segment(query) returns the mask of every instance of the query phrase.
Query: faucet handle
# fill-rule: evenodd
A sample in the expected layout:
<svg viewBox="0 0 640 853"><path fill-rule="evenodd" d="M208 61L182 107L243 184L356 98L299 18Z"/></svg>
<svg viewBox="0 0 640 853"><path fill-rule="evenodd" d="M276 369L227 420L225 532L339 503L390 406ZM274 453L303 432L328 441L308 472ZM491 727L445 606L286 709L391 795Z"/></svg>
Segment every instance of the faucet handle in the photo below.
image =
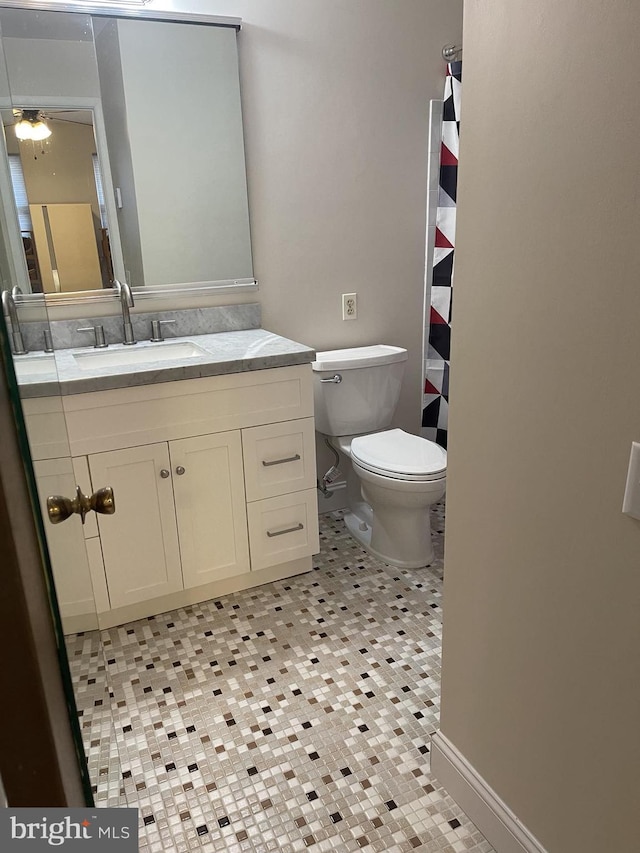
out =
<svg viewBox="0 0 640 853"><path fill-rule="evenodd" d="M95 326L90 326L77 329L77 332L89 332L93 331L95 334L95 339L94 348L106 348L108 345L105 339L103 325L97 325Z"/></svg>
<svg viewBox="0 0 640 853"><path fill-rule="evenodd" d="M151 321L152 335L150 339L151 342L160 342L164 340L162 327L163 325L176 323L176 319L165 319L163 320L155 319Z"/></svg>

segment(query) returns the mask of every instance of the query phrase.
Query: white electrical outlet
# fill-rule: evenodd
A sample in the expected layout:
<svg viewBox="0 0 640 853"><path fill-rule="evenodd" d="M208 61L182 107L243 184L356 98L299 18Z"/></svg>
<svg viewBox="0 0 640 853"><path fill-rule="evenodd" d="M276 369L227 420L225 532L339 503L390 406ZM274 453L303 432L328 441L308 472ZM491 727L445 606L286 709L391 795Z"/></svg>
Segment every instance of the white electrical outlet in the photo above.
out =
<svg viewBox="0 0 640 853"><path fill-rule="evenodd" d="M357 293L349 293L347 294L342 294L342 320L353 320L357 319Z"/></svg>

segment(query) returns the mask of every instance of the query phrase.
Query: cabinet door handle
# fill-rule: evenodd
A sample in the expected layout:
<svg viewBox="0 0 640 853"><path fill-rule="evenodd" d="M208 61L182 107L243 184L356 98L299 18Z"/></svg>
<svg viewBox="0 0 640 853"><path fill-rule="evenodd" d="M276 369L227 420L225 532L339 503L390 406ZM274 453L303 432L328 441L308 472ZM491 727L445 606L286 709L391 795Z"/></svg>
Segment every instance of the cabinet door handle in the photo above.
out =
<svg viewBox="0 0 640 853"><path fill-rule="evenodd" d="M169 478L170 476L170 471L166 469L161 469L160 472L160 477L164 479Z"/></svg>
<svg viewBox="0 0 640 853"><path fill-rule="evenodd" d="M275 460L271 461L262 461L262 466L267 467L287 463L300 460L301 456L297 453L290 457Z"/></svg>
<svg viewBox="0 0 640 853"><path fill-rule="evenodd" d="M177 466L175 470L177 475L181 475L185 474L185 468L182 466Z"/></svg>
<svg viewBox="0 0 640 853"><path fill-rule="evenodd" d="M298 523L297 525L283 530L275 531L271 531L267 530L266 535L271 538L293 532L301 530L305 527L302 523Z"/></svg>
<svg viewBox="0 0 640 853"><path fill-rule="evenodd" d="M85 496L78 485L76 491L76 496L72 499L59 495L49 496L46 501L48 518L52 524L57 524L65 520L74 514L79 514L83 525L85 522L85 517L89 511L104 514L115 514L115 501L112 487L103 487L90 496Z"/></svg>

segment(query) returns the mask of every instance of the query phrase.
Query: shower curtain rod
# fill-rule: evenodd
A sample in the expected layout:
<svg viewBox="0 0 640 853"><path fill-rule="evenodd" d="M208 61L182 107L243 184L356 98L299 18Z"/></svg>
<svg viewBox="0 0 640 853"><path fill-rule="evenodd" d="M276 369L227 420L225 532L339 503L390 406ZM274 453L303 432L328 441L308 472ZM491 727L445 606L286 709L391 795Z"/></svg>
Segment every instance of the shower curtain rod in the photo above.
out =
<svg viewBox="0 0 640 853"><path fill-rule="evenodd" d="M443 58L446 62L450 62L455 61L460 58L460 56L462 53L462 45L457 45L450 44L444 46L442 50L442 54Z"/></svg>

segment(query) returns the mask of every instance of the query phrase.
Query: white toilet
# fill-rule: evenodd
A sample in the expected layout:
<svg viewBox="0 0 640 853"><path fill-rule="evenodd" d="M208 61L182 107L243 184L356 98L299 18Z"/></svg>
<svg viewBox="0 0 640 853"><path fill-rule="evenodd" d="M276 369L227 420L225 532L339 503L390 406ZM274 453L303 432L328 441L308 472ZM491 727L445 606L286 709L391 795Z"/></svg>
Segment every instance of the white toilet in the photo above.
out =
<svg viewBox="0 0 640 853"><path fill-rule="evenodd" d="M429 512L430 506L444 496L446 479L446 451L433 442L397 429L388 430L398 401L407 354L405 349L383 345L377 345L320 352L313 363L316 430L329 438L331 445L345 457L348 511L344 520L351 534L366 550L387 563L405 568L415 568L428 565L433 559Z"/></svg>

